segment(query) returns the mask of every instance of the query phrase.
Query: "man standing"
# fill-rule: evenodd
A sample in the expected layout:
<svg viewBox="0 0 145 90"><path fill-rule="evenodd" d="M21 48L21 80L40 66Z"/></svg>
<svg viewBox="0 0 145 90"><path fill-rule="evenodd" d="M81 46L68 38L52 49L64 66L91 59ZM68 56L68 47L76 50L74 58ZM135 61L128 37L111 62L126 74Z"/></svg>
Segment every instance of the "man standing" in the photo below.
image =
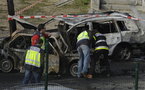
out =
<svg viewBox="0 0 145 90"><path fill-rule="evenodd" d="M48 32L46 32L46 29L45 24L39 24L37 28L37 30L34 34L31 39L31 45L34 46L37 44L40 39L43 40L43 43L41 47L42 51L41 55L42 59L41 57L42 61L42 65L40 69L41 69L41 70L39 78L40 80L43 73L44 65L45 49L45 42L46 38L48 38L52 35ZM33 79L32 77L32 81L33 83Z"/></svg>
<svg viewBox="0 0 145 90"><path fill-rule="evenodd" d="M96 62L100 60L100 64L101 68L105 68L106 70L106 74L109 74L110 72L110 65L108 60L108 56L109 50L106 40L106 37L102 34L98 32L93 36L93 46L95 50L93 54L93 59L91 61L90 65L91 65L89 73L91 73L87 75L88 78L92 78L94 73L95 73L95 67L96 69L95 65L96 67Z"/></svg>
<svg viewBox="0 0 145 90"><path fill-rule="evenodd" d="M45 38L48 38L52 35L50 33L46 32L44 31L46 31L45 24L39 24L37 29L39 30L35 32L31 39L31 44L32 46L38 43L39 39L42 39L43 41L43 43L41 47L44 51L45 49Z"/></svg>
<svg viewBox="0 0 145 90"><path fill-rule="evenodd" d="M77 49L79 56L80 60L79 58L78 65L78 73L77 74L78 78L82 77L82 76L86 77L88 71L88 67L90 59L90 52L89 43L89 39L88 32L87 31L83 31L78 35L77 40Z"/></svg>
<svg viewBox="0 0 145 90"><path fill-rule="evenodd" d="M31 39L31 47L33 47L34 45L34 47L38 46L40 41L42 41L41 46L38 47L41 49L41 56L40 54L41 60L41 68L40 66L38 71L39 73L37 78L38 80L37 81L35 80L36 76L32 75L31 73L27 73L27 72L26 70L24 81L23 79L23 84L27 84L30 78L31 78L31 82L36 83L34 82L38 82L36 81L40 82L44 67L44 63L45 49L45 38L48 38L52 35L50 33L46 33L45 30L46 30L45 25L46 24L39 24L37 28L37 30L34 34ZM30 67L33 67L29 65L25 65L25 70L26 68L29 72L30 71ZM29 77L30 76L32 77Z"/></svg>
<svg viewBox="0 0 145 90"><path fill-rule="evenodd" d="M43 42L44 41L40 39L36 45L30 47L30 49L28 49L26 54L25 61L25 75L23 80L23 84L28 84L32 77L34 78L33 84L34 83L39 83L40 81L39 77L40 75L42 63L41 54L42 51L40 47L42 46Z"/></svg>

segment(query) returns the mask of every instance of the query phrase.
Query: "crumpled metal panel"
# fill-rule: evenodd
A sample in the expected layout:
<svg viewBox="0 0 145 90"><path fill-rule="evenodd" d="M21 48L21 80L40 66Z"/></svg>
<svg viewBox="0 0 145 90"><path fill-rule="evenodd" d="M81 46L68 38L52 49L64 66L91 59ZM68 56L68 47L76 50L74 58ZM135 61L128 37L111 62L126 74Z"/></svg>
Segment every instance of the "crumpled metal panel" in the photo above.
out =
<svg viewBox="0 0 145 90"><path fill-rule="evenodd" d="M48 70L49 74L50 72L54 72L58 73L59 71L59 58L60 60L59 56L50 54L49 55L48 61L49 59L48 66ZM45 73L45 70L44 71Z"/></svg>

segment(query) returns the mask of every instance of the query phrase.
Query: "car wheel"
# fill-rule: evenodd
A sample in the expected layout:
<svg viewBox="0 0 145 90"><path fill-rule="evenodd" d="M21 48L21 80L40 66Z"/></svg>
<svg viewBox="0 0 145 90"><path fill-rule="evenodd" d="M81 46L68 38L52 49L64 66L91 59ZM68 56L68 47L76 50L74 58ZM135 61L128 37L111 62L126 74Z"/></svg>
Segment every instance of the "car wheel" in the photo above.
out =
<svg viewBox="0 0 145 90"><path fill-rule="evenodd" d="M116 48L113 55L113 59L119 61L117 60L121 61L125 61L130 60L130 59L132 55L132 51L130 47L126 45L124 46L120 46Z"/></svg>
<svg viewBox="0 0 145 90"><path fill-rule="evenodd" d="M74 63L71 63L69 70L70 75L74 77L78 76L77 75L78 67L78 63L76 62L72 62Z"/></svg>
<svg viewBox="0 0 145 90"><path fill-rule="evenodd" d="M13 62L11 60L7 59L8 60L4 59L0 62L1 71L3 72L7 72L7 73L12 71L13 69Z"/></svg>

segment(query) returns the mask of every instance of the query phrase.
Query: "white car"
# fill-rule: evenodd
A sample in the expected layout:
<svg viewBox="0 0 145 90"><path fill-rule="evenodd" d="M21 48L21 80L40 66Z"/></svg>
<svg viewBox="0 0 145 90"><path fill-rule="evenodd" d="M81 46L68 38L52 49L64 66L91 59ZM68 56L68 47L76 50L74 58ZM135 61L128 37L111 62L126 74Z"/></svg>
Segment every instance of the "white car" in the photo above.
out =
<svg viewBox="0 0 145 90"><path fill-rule="evenodd" d="M112 60L130 60L130 59L132 55L132 51L136 45L136 47L139 47L144 46L145 38L144 40L145 36L143 31L140 27L140 25L139 21L130 16L129 14L116 12L109 12L107 13L91 14L87 14L86 17L60 17L55 19L58 20L62 21L66 24L68 24L66 32L68 34L70 41L75 50L76 48L74 44L75 42L76 44L77 33L80 29L84 29L85 26L88 22L92 24L90 28L90 31L96 30L97 29L98 31L106 36L108 45L109 45L109 55L111 56ZM144 49L142 48L141 48L142 50Z"/></svg>

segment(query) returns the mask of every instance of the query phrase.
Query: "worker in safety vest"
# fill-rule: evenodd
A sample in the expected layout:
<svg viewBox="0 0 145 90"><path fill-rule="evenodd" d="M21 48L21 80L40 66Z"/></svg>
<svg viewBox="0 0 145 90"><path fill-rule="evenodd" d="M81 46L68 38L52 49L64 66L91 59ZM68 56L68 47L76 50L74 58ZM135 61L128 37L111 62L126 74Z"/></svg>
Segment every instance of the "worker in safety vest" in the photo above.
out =
<svg viewBox="0 0 145 90"><path fill-rule="evenodd" d="M44 32L46 31L45 24L39 24L37 28L37 30L34 34L31 39L31 44L32 46L37 44L40 38L41 39L43 40L43 43L41 47L44 51L45 49L45 39L50 37L52 35L48 32Z"/></svg>
<svg viewBox="0 0 145 90"><path fill-rule="evenodd" d="M96 63L99 59L100 60L100 64L101 68L105 68L107 76L108 75L110 74L110 67L109 63L108 58L109 49L106 41L106 37L102 34L98 32L97 33L96 32L94 36L93 34L93 45L92 45L94 49L93 58L91 61L90 66L91 66L89 72L90 73L86 76L89 78L92 78L94 73L95 73Z"/></svg>
<svg viewBox="0 0 145 90"><path fill-rule="evenodd" d="M89 39L88 32L86 31L82 31L77 37L77 50L79 55L78 68L78 73L77 74L78 78L82 77L86 77L88 71L88 67L90 59L90 52L89 43Z"/></svg>
<svg viewBox="0 0 145 90"><path fill-rule="evenodd" d="M40 83L40 77L42 62L42 60L43 56L42 58L41 53L44 51L41 49L42 43L43 45L43 40L40 39L36 45L32 46L27 50L25 60L25 75L23 80L23 84L28 84L32 77L33 75L34 79L33 83Z"/></svg>
<svg viewBox="0 0 145 90"><path fill-rule="evenodd" d="M45 56L45 42L46 38L48 38L52 35L48 32L46 32L46 29L45 24L39 24L37 28L37 30L34 34L31 39L31 44L32 46L36 45L39 41L40 39L43 40L43 44L42 44L41 48L44 52L40 55L43 56L43 59ZM42 75L44 70L44 64L41 66L41 70L40 77L40 79ZM34 80L34 78L32 78L31 82L35 81ZM42 58L43 62L44 62L44 59L43 60Z"/></svg>

